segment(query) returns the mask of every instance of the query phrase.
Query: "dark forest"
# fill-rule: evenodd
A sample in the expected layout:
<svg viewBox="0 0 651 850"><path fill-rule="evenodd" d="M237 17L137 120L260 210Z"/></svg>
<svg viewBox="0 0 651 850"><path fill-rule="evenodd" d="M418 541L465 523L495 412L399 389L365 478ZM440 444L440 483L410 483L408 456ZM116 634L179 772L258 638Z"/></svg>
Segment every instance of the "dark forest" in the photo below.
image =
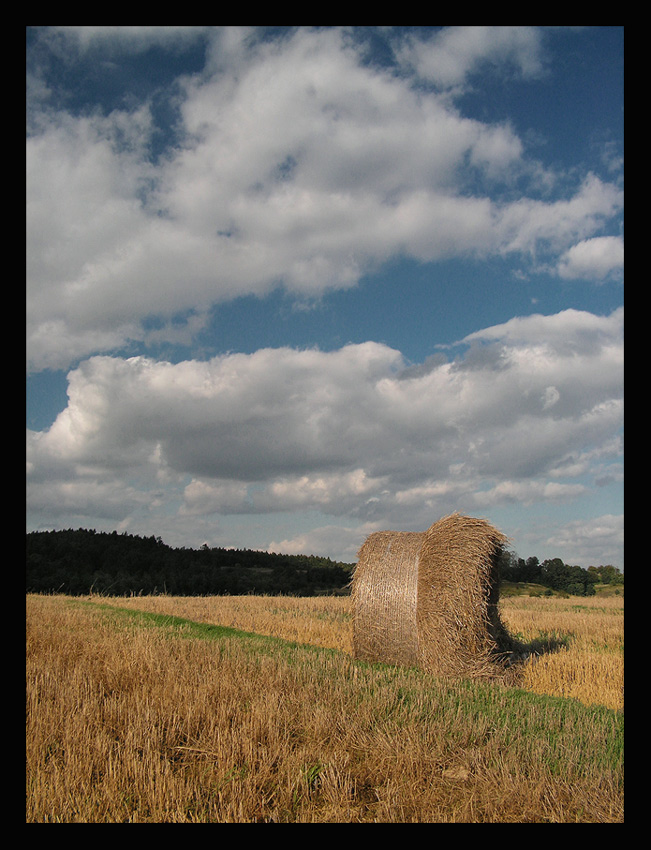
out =
<svg viewBox="0 0 651 850"><path fill-rule="evenodd" d="M183 596L206 595L279 594L306 596L327 593L343 593L352 576L353 565L333 561L326 557L276 554L260 551L202 547L198 549L171 548L158 537L143 537L122 533L80 529L72 530L32 532L27 534L26 592L78 595L94 593L116 596L164 593Z"/></svg>

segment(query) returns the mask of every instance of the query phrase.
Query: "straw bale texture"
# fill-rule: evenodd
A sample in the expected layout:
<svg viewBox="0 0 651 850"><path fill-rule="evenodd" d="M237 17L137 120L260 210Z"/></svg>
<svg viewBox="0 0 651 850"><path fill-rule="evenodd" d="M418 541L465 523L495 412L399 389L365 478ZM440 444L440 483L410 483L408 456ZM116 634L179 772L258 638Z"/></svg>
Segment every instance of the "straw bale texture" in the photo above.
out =
<svg viewBox="0 0 651 850"><path fill-rule="evenodd" d="M380 532L370 535L361 548L352 583L353 620L353 651L356 659L420 667L426 671L445 676L491 676L498 672L513 643L500 620L498 609L497 559L508 539L486 521L454 513L436 522L425 532Z"/></svg>
<svg viewBox="0 0 651 850"><path fill-rule="evenodd" d="M416 630L416 612L418 565L423 533L382 531L371 535L360 550L352 585L354 652L356 658L409 666L418 665L418 644Z"/></svg>

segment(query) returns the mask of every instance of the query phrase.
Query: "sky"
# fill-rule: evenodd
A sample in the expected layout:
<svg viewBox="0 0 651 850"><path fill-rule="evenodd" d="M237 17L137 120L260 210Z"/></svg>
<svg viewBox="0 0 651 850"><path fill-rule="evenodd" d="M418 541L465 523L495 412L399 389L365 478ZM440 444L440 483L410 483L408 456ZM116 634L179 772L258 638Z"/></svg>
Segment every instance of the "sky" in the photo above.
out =
<svg viewBox="0 0 651 850"><path fill-rule="evenodd" d="M353 563L366 536L381 529L421 531L452 511L486 518L508 536L513 553L585 566L623 563L623 27L51 27L26 30L26 352L27 530L83 528L159 537L171 547L228 547L320 555Z"/></svg>

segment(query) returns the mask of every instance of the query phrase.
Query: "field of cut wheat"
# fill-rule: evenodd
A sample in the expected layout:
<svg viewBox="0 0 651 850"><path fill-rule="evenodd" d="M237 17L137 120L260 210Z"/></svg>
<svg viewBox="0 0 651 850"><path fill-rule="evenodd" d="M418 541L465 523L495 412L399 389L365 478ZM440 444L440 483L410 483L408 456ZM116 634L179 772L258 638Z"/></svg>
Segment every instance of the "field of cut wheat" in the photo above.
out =
<svg viewBox="0 0 651 850"><path fill-rule="evenodd" d="M358 663L351 658L351 612L348 598L225 597L213 598L71 598L60 596L27 596L27 823L623 823L623 599L504 599L502 615L512 631L541 651L522 667L522 680L512 686L465 681L441 682L416 670Z"/></svg>
<svg viewBox="0 0 651 850"><path fill-rule="evenodd" d="M502 619L510 632L534 650L522 667L521 686L535 693L573 697L587 704L598 704L617 709L623 708L624 646L624 596L565 597L542 597L515 596L504 598L500 603ZM172 614L199 622L212 623L351 653L352 649L352 613L350 597L315 597L311 598L244 596L236 597L177 597L155 596L107 600L113 604L151 612Z"/></svg>

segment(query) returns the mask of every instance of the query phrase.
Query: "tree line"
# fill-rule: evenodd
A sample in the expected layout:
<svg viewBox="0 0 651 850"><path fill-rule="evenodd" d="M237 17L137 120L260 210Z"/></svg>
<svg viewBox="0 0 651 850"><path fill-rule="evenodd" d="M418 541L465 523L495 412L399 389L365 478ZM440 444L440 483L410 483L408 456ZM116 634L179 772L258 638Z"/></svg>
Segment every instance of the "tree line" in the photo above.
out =
<svg viewBox="0 0 651 850"><path fill-rule="evenodd" d="M212 548L206 545L198 549L172 548L155 536L146 537L116 532L100 532L90 529L31 532L27 534L26 592L83 595L93 592L112 596L165 593L178 596L255 594L308 596L347 592L355 565L313 555L287 555L244 549ZM521 558L508 549L500 556L498 573L501 582L522 582L538 584L555 591L581 596L594 595L596 583L623 584L624 578L620 570L611 565L584 568L565 564L559 557L540 562L537 557Z"/></svg>
<svg viewBox="0 0 651 850"><path fill-rule="evenodd" d="M163 543L160 537L142 537L125 533L67 529L59 531L31 532L27 534L26 592L47 593L58 592L70 595L84 595L92 592L116 596L165 593L182 596L210 595L275 594L310 596L317 594L342 592L351 579L354 565L312 555L284 555L251 550L212 548L205 545L198 549L173 548Z"/></svg>
<svg viewBox="0 0 651 850"><path fill-rule="evenodd" d="M564 592L570 595L590 596L595 594L595 585L599 583L615 585L624 585L624 576L619 569L611 565L590 566L586 569L579 566L566 564L559 558L548 559L541 562L535 556L524 559L507 550L502 553L499 566L500 581L536 583L552 590Z"/></svg>

